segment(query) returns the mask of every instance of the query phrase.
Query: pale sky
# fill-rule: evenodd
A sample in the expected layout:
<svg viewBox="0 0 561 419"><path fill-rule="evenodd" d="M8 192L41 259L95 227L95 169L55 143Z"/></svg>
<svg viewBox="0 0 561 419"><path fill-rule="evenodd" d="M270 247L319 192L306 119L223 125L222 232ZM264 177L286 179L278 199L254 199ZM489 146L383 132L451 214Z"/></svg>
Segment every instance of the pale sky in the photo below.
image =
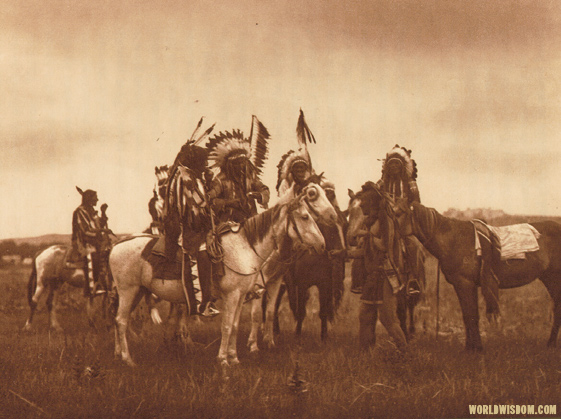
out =
<svg viewBox="0 0 561 419"><path fill-rule="evenodd" d="M81 201L75 187L97 189L101 204L107 202L110 227L119 234L143 231L150 222L147 206L155 180L154 165L170 164L202 115L207 126L216 122L216 131L238 128L248 135L254 113L273 135L264 180L274 192L277 164L282 154L296 145L295 129L300 107L319 144L309 146L314 166L335 183L341 205L347 206L347 188L357 189L367 180L378 180L384 155L395 143L411 148L418 167L422 203L435 209L489 207L515 214L561 216L561 2L533 0L529 1L307 0L271 1L122 1L6 0L0 14L0 74L3 80L0 106L0 239L71 232L71 213Z"/></svg>

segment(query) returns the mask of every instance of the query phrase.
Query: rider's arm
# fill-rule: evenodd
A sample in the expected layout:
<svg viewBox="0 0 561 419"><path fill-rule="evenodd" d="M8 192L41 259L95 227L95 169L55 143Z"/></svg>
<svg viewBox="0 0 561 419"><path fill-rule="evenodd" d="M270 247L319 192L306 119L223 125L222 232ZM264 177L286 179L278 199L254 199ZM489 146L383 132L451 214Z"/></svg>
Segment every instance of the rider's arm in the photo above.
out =
<svg viewBox="0 0 561 419"><path fill-rule="evenodd" d="M256 198L257 202L264 206L268 204L270 197L270 193L269 188L260 181L256 180L253 185L252 190L252 192L256 192L259 194Z"/></svg>

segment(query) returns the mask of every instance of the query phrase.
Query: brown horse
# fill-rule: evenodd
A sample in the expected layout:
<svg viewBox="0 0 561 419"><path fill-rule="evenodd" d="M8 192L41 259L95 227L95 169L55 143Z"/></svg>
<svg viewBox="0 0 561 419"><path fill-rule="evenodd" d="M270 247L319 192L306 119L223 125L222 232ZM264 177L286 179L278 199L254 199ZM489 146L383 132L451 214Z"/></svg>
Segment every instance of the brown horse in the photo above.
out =
<svg viewBox="0 0 561 419"><path fill-rule="evenodd" d="M275 272L277 281L275 290L268 286L268 294L261 300L265 323L267 307L273 310L272 330L275 335L280 333L278 313L283 295L287 292L291 310L296 320L296 335L301 336L303 323L306 316L306 307L309 296L309 288L316 286L319 296L319 315L321 322L321 340L326 341L328 334L328 323L333 321L344 292L345 262L342 258L330 256L329 251L345 249L345 240L346 220L342 212L338 211L338 207L334 189L331 185L326 182L322 174L310 176L305 183L309 187L314 184L321 196L325 196L325 203L331 210L330 214L331 218L327 219L319 213L315 214L321 232L325 240L326 246L326 251L318 254L311 254L297 251L295 256L290 263L284 262L282 272Z"/></svg>
<svg viewBox="0 0 561 419"><path fill-rule="evenodd" d="M303 322L306 316L306 307L309 296L309 288L316 286L319 296L319 315L321 322L321 340L326 341L328 329L327 323L332 322L342 299L344 290L345 264L343 259L329 257L329 251L343 249L345 245L341 242L337 225L333 226L326 226L318 224L326 243L326 251L320 254L303 254L292 264L288 268L284 275L284 282L288 293L290 308L297 322L296 329L296 335L301 336ZM275 329L278 333L278 309L283 292L282 290L277 298L275 314Z"/></svg>
<svg viewBox="0 0 561 419"><path fill-rule="evenodd" d="M466 350L483 350L479 328L478 294L477 289L480 284L481 261L476 252L474 225L469 221L461 221L443 216L435 210L416 203L409 204L404 200L399 200L394 209L402 234L414 234L429 252L439 260L442 271L446 279L455 288L461 307L466 333ZM538 240L539 250L526 253L525 258L502 261L499 255L490 251L491 243L481 239L482 253L492 255L489 262L499 282L499 287L504 289L518 287L528 284L538 278L543 282L554 302L554 320L547 346L555 346L561 321L561 225L551 221L529 223L541 234Z"/></svg>

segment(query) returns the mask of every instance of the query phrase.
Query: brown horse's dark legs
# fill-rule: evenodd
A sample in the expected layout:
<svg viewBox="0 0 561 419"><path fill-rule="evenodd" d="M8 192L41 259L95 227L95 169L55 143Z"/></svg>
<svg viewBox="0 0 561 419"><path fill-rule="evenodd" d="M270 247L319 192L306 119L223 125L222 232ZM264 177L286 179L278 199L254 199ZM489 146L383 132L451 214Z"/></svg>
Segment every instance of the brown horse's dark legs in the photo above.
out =
<svg viewBox="0 0 561 419"><path fill-rule="evenodd" d="M328 330L327 325L328 321L326 317L321 317L321 339L324 343L326 341L328 336L327 335Z"/></svg>
<svg viewBox="0 0 561 419"><path fill-rule="evenodd" d="M333 287L318 287L319 295L319 304L320 302L319 316L321 320L321 341L327 341L328 328L327 324L330 317L333 318L334 308L334 292Z"/></svg>
<svg viewBox="0 0 561 419"><path fill-rule="evenodd" d="M549 339L547 343L547 347L556 347L559 329L561 325L561 279L558 275L552 274L541 274L543 275L539 278L546 287L551 298L554 304L553 311L553 324L551 330Z"/></svg>
<svg viewBox="0 0 561 419"><path fill-rule="evenodd" d="M359 311L359 344L361 349L365 350L371 347L374 347L376 342L376 324L378 317L378 310L376 305L362 302L361 301Z"/></svg>
<svg viewBox="0 0 561 419"><path fill-rule="evenodd" d="M483 349L479 328L478 293L476 285L464 278L459 278L452 281L458 297L462 311L466 334L466 350L477 351L482 351Z"/></svg>
<svg viewBox="0 0 561 419"><path fill-rule="evenodd" d="M273 334L275 335L279 335L280 333L280 327L279 318L278 314L283 295L286 291L286 286L285 284L281 284L275 304L274 309L273 330Z"/></svg>
<svg viewBox="0 0 561 419"><path fill-rule="evenodd" d="M409 335L407 327L407 298L405 289L401 289L396 295L397 301L397 316L399 320L400 326L404 333L407 340L409 340Z"/></svg>
<svg viewBox="0 0 561 419"><path fill-rule="evenodd" d="M296 330L296 334L298 337L301 336L303 322L306 316L307 291L304 287L297 287L296 291L297 295L297 299L296 308L297 306L296 317L297 323Z"/></svg>
<svg viewBox="0 0 561 419"><path fill-rule="evenodd" d="M408 299L407 301L407 305L409 317L409 325L408 334L407 332L406 336L408 339L414 335L416 331L415 325L414 314L415 307L417 303L412 299Z"/></svg>
<svg viewBox="0 0 561 419"><path fill-rule="evenodd" d="M546 346L552 347L556 347L557 343L558 334L561 324L561 295L557 295L554 301L554 316L553 323L549 339ZM557 294L561 294L561 291L560 293Z"/></svg>

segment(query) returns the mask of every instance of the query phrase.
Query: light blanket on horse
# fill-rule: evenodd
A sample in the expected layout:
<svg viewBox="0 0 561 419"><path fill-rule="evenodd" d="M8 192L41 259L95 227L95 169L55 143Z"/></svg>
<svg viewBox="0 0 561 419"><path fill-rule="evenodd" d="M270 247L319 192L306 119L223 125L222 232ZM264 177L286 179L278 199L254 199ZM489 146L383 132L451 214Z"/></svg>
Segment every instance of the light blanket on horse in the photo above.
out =
<svg viewBox="0 0 561 419"><path fill-rule="evenodd" d="M526 223L498 227L496 227L485 225L498 240L497 247L499 250L502 261L513 259L525 259L528 252L534 252L539 250L538 240L540 233L531 225ZM479 253L481 249L479 238L476 230L476 249ZM489 238L493 244L495 241ZM479 223L483 222L475 219ZM479 231L480 235L483 232Z"/></svg>
<svg viewBox="0 0 561 419"><path fill-rule="evenodd" d="M499 292L500 282L496 274L492 268L491 255L484 255L481 247L480 238L481 237L488 241L493 249L499 253L501 262L515 259L520 260L526 259L526 253L538 251L539 247L537 240L541 234L531 225L526 223L497 227L490 226L480 220L473 220L472 223L475 228L475 242L476 254L481 260L481 265L479 278L483 295L487 304L487 311L488 315L497 314L500 312L499 303Z"/></svg>

